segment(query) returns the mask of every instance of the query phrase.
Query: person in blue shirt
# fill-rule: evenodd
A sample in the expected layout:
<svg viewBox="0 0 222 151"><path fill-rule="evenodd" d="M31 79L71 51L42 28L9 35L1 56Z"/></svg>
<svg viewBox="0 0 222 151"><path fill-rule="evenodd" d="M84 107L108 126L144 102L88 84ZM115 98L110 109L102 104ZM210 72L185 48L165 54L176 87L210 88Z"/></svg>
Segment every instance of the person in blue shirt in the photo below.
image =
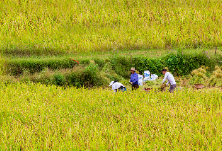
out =
<svg viewBox="0 0 222 151"><path fill-rule="evenodd" d="M132 86L132 90L138 89L139 88L138 79L138 74L134 71L136 71L135 68L131 68L130 72L131 70L131 75L130 82Z"/></svg>

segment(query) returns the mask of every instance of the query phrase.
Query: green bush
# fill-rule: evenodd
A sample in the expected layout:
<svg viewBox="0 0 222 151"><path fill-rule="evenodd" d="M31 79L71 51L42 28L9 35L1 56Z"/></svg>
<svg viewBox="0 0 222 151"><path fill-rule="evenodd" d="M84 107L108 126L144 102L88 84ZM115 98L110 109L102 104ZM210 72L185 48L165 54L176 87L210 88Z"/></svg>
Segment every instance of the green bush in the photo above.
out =
<svg viewBox="0 0 222 151"><path fill-rule="evenodd" d="M80 67L70 69L66 69L54 70L45 69L39 73L35 73L34 75L22 75L24 76L20 77L20 81L26 82L25 81L39 82L45 84L53 84L59 86L74 86L79 88L84 86L85 87L100 86L105 84L106 82L107 84L107 80L105 80L105 77L102 77L99 71L98 66L93 63L83 69Z"/></svg>
<svg viewBox="0 0 222 151"><path fill-rule="evenodd" d="M94 61L96 65L97 63L98 67L99 67L103 68L105 64L105 60L103 59L95 58Z"/></svg>
<svg viewBox="0 0 222 151"><path fill-rule="evenodd" d="M81 63L79 64L86 65L90 64L90 60L88 59L83 59L79 61Z"/></svg>
<svg viewBox="0 0 222 151"><path fill-rule="evenodd" d="M191 71L203 65L212 68L217 64L216 59L212 59L207 56L208 55L202 54L185 54L179 53L175 54L171 53L173 54L168 54L167 56L158 58L140 57L131 58L121 57L112 58L110 62L111 62L112 66L117 74L125 78L129 78L130 74L129 70L131 67L135 67L142 75L145 70L149 70L151 73L156 74L159 76L162 75L161 71L164 67L168 67L171 72L176 75L180 76L189 74Z"/></svg>
<svg viewBox="0 0 222 151"><path fill-rule="evenodd" d="M102 76L106 78L104 79L109 79L108 83L111 81L119 81L124 80L124 78L117 74L116 73L113 69L113 68L110 62L107 62L102 69L100 73L101 75Z"/></svg>
<svg viewBox="0 0 222 151"><path fill-rule="evenodd" d="M143 58L137 58L139 59L134 58L133 61L135 64L136 69L137 69L142 75L145 70L149 70L152 74L157 74L159 77L161 74L162 69L164 66L164 60L163 62L162 58L157 59Z"/></svg>
<svg viewBox="0 0 222 151"><path fill-rule="evenodd" d="M129 72L130 69L133 65L132 60L130 58L124 57L112 57L114 58L110 59L110 62L113 68L113 69L116 73L116 74L120 75L120 76L125 78L129 78L130 74L130 70Z"/></svg>
<svg viewBox="0 0 222 151"><path fill-rule="evenodd" d="M212 59L207 56L208 55L202 54L187 54L179 53L177 54L170 54L165 57L164 60L166 60L165 62L165 66L168 67L171 72L178 75L185 75L189 74L192 70L199 68L201 66L207 66L211 68L211 69L217 64L216 59Z"/></svg>
<svg viewBox="0 0 222 151"><path fill-rule="evenodd" d="M102 85L100 76L99 75L99 69L98 64L92 63L90 63L89 66L85 67L84 72L84 80L87 85L90 86Z"/></svg>
<svg viewBox="0 0 222 151"><path fill-rule="evenodd" d="M66 82L68 86L70 86L79 87L77 88L84 86L85 83L84 78L84 73L80 72L72 72L68 74L65 74Z"/></svg>
<svg viewBox="0 0 222 151"><path fill-rule="evenodd" d="M59 73L58 73L54 75L53 78L53 84L58 85L56 86L61 86L65 85L65 79L63 75Z"/></svg>

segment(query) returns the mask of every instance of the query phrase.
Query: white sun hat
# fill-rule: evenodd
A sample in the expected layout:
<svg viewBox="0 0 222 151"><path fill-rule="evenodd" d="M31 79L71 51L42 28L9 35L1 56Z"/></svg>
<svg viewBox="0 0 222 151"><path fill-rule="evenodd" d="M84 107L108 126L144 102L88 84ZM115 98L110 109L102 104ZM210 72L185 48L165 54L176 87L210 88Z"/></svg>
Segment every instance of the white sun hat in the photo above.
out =
<svg viewBox="0 0 222 151"><path fill-rule="evenodd" d="M135 72L136 70L133 66L130 70Z"/></svg>

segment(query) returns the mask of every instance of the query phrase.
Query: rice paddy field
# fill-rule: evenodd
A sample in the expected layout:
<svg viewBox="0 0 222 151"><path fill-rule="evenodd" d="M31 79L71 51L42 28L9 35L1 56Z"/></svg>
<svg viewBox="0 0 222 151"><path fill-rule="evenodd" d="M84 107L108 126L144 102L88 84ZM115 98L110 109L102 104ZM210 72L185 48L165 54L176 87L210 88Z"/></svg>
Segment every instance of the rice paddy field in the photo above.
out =
<svg viewBox="0 0 222 151"><path fill-rule="evenodd" d="M17 83L7 85L1 84L0 95L0 149L3 150L221 150L222 148L222 123L221 118L222 112L221 108L222 98L222 94L220 89L205 89L198 91L191 89L178 90L173 94L165 92L152 92L148 93L139 90L134 92L128 91L125 93L117 93L115 96L112 91L105 89L94 89L90 90L84 89L69 88L65 89L61 87L47 86L40 84L25 84Z"/></svg>
<svg viewBox="0 0 222 151"><path fill-rule="evenodd" d="M207 48L220 47L222 43L222 1L220 0L143 0L51 0L2 0L0 3L0 49L3 54L12 55L16 54L20 56L27 55L52 55L88 52L116 50L132 50L158 48L164 49L177 48Z"/></svg>
<svg viewBox="0 0 222 151"><path fill-rule="evenodd" d="M124 150L222 150L222 88L222 10L222 0L216 0L68 0L0 0L0 150ZM178 88L174 93L158 92L162 77L155 81L146 83L136 91L131 91L127 76L128 68L135 66L141 74L145 70L149 70L153 73L160 75L162 67L168 67L176 77ZM114 94L108 83L115 78L119 78L127 88L127 92ZM193 85L201 83L206 87L200 90L193 89ZM143 91L146 86L154 88L149 92Z"/></svg>

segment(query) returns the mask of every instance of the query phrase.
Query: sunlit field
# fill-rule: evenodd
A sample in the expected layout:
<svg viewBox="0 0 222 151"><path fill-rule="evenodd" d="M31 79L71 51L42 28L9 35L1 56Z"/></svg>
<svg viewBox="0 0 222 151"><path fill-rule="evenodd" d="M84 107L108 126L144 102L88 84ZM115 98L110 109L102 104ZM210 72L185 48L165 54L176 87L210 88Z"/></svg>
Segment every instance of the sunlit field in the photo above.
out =
<svg viewBox="0 0 222 151"><path fill-rule="evenodd" d="M216 0L0 0L0 150L98 150L170 150L222 150L222 65L222 0ZM129 82L131 67L135 67L137 73L143 75L146 70L159 76L157 80L144 82L137 91L132 91ZM168 69L175 77L177 87L174 93L162 92L162 68ZM125 93L114 93L108 85L113 80L121 82L127 89ZM197 85L202 86L200 90L193 89Z"/></svg>
<svg viewBox="0 0 222 151"><path fill-rule="evenodd" d="M161 48L165 49L174 48L209 48L221 46L222 38L222 4L221 0L183 0L179 1L175 0L121 0L50 0L6 0L0 2L0 50L6 54L30 55L57 54L101 51L116 50L132 50L156 48Z"/></svg>
<svg viewBox="0 0 222 151"><path fill-rule="evenodd" d="M221 114L222 94L220 89L207 89L199 91L191 89L178 90L173 94L165 92L151 92L147 93L140 90L133 92L129 91L115 94L111 91L107 89L91 89L93 90L70 88L64 88L52 86L47 86L39 84L21 84L17 83L6 85L1 84L0 95L0 150L72 150L136 150L222 150L221 138Z"/></svg>

